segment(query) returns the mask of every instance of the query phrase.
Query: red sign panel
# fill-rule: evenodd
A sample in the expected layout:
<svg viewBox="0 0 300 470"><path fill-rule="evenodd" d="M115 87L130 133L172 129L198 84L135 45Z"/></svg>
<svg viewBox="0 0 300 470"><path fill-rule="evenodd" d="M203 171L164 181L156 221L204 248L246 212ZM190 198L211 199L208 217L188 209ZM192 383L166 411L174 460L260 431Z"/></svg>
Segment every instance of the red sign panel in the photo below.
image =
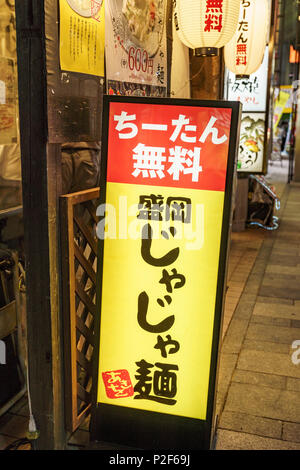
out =
<svg viewBox="0 0 300 470"><path fill-rule="evenodd" d="M219 191L225 191L225 185L231 116L231 108L206 108L159 105L152 105L141 103L126 103L126 111L123 103L111 102L110 109L107 182L113 182L157 186L162 186ZM114 158L117 154L119 159Z"/></svg>

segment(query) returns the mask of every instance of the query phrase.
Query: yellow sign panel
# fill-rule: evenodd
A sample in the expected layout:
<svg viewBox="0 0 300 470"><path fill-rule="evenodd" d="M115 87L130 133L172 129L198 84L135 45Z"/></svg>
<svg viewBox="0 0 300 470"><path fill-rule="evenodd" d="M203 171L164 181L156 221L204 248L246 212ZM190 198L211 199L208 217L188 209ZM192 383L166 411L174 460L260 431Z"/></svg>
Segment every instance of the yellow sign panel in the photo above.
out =
<svg viewBox="0 0 300 470"><path fill-rule="evenodd" d="M60 0L60 64L62 70L82 73L100 76L104 76L104 46L105 42L104 13L104 4L103 0Z"/></svg>
<svg viewBox="0 0 300 470"><path fill-rule="evenodd" d="M285 105L285 107L283 111L284 114L288 114L292 112L292 107L294 95L293 97L293 86L291 85L287 85L285 86L280 86L280 92L288 93L289 95L289 97Z"/></svg>
<svg viewBox="0 0 300 470"><path fill-rule="evenodd" d="M106 195L107 213L105 246L103 272L98 390L98 402L206 420L206 416L212 342L213 332L224 197L224 192L162 187L156 186L155 191L147 186L116 183L107 183ZM142 195L160 195L161 201L190 201L190 222L174 221L170 224L159 220L151 221L152 232L151 255L157 259L178 248L178 255L169 266L154 266L145 262L142 253L142 233L147 221L136 217L140 212L137 205ZM138 319L139 303L143 299L148 299L148 307ZM133 395L130 383L134 386L137 393ZM120 199L122 194L127 196ZM169 323L163 326L164 321Z"/></svg>
<svg viewBox="0 0 300 470"><path fill-rule="evenodd" d="M279 95L275 103L274 116L274 130L276 131L277 128L279 123L282 116L285 111L286 106L290 98L290 93L286 91L282 90L280 90Z"/></svg>

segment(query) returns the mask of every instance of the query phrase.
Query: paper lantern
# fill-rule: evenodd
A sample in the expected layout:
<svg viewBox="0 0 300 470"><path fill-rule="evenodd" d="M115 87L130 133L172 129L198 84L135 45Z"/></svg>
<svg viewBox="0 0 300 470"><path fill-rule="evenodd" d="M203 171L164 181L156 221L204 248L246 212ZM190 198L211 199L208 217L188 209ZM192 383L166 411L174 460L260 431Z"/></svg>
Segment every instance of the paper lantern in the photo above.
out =
<svg viewBox="0 0 300 470"><path fill-rule="evenodd" d="M242 0L238 25L237 29L232 39L225 45L224 52L225 65L231 72L235 73L237 78L247 78L259 68L263 61L266 44L268 39L267 37L269 21L269 11L268 0Z"/></svg>
<svg viewBox="0 0 300 470"><path fill-rule="evenodd" d="M232 37L236 30L239 16L240 6L240 0L176 0L174 3L174 21L177 32L181 41L190 48L195 50L197 55L217 55L219 48L223 47Z"/></svg>

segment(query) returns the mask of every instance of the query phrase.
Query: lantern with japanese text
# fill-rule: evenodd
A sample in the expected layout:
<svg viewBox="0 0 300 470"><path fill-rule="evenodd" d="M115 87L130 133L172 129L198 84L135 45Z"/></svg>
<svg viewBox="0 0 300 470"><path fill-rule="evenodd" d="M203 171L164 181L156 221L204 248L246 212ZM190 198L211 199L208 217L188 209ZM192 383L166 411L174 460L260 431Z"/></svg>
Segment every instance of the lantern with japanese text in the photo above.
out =
<svg viewBox="0 0 300 470"><path fill-rule="evenodd" d="M231 72L235 73L237 78L247 78L259 68L262 63L268 38L267 38L269 19L269 9L268 0L242 0L238 25L235 35L225 47L224 52L225 65Z"/></svg>
<svg viewBox="0 0 300 470"><path fill-rule="evenodd" d="M174 0L174 21L177 32L181 41L188 47L195 50L195 54L199 56L207 56L218 55L218 50L230 41L235 32L237 27L240 8L240 0Z"/></svg>

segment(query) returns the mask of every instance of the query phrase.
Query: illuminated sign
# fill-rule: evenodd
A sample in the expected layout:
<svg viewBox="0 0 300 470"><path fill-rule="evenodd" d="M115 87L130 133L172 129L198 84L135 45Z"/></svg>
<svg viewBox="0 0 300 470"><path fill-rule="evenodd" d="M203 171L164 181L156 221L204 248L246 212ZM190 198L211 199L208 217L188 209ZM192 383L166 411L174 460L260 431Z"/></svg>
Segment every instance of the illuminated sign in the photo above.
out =
<svg viewBox="0 0 300 470"><path fill-rule="evenodd" d="M116 97L104 97L104 111L101 198L97 213L101 218L96 230L99 238L98 303L100 318L96 328L98 366L95 381L92 438L120 442L131 445L156 448L167 445L174 447L206 445L212 423L214 387L221 319L227 244L230 216L232 181L234 172L240 108L240 103ZM136 432L126 433L127 426L136 426ZM176 433L176 425L184 433L180 439ZM203 442L197 435L202 428Z"/></svg>
<svg viewBox="0 0 300 470"><path fill-rule="evenodd" d="M267 105L268 72L268 58L269 50L267 46L262 64L257 71L249 76L249 78L241 78L237 79L234 73L227 69L225 80L225 95L229 101L233 101L237 100L241 102L243 106L243 112L265 112Z"/></svg>
<svg viewBox="0 0 300 470"><path fill-rule="evenodd" d="M267 116L267 101L269 52L269 48L266 46L264 59L259 69L247 78L243 78L237 79L233 73L227 70L225 81L225 95L229 101L239 100L242 105L241 138L239 146L239 151L237 171L243 173L262 173L264 170L266 154L265 150L266 146Z"/></svg>
<svg viewBox="0 0 300 470"><path fill-rule="evenodd" d="M263 172L264 162L265 136L265 129L266 113L243 113L242 115L240 137L238 160L238 171L244 172L257 173Z"/></svg>

